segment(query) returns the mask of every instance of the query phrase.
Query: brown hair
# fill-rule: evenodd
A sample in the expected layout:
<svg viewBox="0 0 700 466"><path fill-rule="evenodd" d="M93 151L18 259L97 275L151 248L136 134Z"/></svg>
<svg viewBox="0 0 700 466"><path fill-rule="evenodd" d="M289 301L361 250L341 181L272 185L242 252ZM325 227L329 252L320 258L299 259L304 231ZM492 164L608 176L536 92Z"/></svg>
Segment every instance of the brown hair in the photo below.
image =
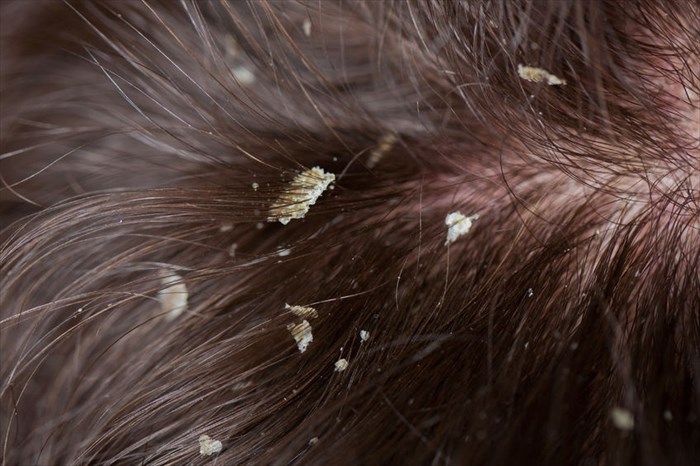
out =
<svg viewBox="0 0 700 466"><path fill-rule="evenodd" d="M22 1L2 2L2 108L0 298L0 441L3 464L469 464L696 465L700 460L700 135L699 7L695 1L566 1L554 0L319 2Z"/></svg>

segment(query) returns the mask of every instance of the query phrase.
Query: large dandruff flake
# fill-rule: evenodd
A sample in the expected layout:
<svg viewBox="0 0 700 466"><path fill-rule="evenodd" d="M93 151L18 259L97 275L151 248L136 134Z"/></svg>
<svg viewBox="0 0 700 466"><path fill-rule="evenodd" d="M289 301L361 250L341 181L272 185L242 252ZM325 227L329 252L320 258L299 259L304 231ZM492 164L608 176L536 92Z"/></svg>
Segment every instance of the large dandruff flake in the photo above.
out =
<svg viewBox="0 0 700 466"><path fill-rule="evenodd" d="M318 167L314 167L301 173L292 180L279 197L272 205L269 212L268 221L278 221L285 225L293 219L298 219L303 218L312 206L335 179L335 175L331 173L327 173L322 169Z"/></svg>

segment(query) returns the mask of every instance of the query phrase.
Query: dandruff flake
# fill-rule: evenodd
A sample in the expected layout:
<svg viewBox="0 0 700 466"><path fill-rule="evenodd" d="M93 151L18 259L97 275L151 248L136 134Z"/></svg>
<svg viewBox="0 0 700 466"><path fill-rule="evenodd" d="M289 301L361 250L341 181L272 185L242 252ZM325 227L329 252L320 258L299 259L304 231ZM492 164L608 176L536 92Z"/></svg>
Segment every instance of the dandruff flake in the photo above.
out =
<svg viewBox="0 0 700 466"><path fill-rule="evenodd" d="M293 305L285 304L285 309L291 311L295 315L301 318L307 318L305 319L314 318L318 318L318 312L315 308L306 306Z"/></svg>
<svg viewBox="0 0 700 466"><path fill-rule="evenodd" d="M181 276L176 274L169 274L161 279L161 285L164 287L158 293L158 299L160 302L162 311L166 313L164 317L168 320L173 320L187 310L188 300L188 290Z"/></svg>
<svg viewBox="0 0 700 466"><path fill-rule="evenodd" d="M307 320L303 320L300 324L289 324L287 327L297 344L298 349L301 353L305 352L309 344L313 341L312 328Z"/></svg>
<svg viewBox="0 0 700 466"><path fill-rule="evenodd" d="M342 358L337 361L336 361L334 365L335 369L333 369L337 372L342 372L346 370L348 366L348 362L346 359Z"/></svg>
<svg viewBox="0 0 700 466"><path fill-rule="evenodd" d="M200 455L206 456L210 456L214 454L222 451L222 445L221 441L213 439L207 435L201 435L199 438L200 451Z"/></svg>
<svg viewBox="0 0 700 466"><path fill-rule="evenodd" d="M448 228L447 237L445 244L447 245L452 243L462 236L466 235L470 230L474 222L480 217L476 214L470 216L466 216L460 212L456 211L448 214L445 219L445 224Z"/></svg>
<svg viewBox="0 0 700 466"><path fill-rule="evenodd" d="M322 168L314 167L301 173L292 180L279 197L272 205L269 212L268 221L278 221L286 226L292 219L298 219L303 218L312 206L335 179L335 175L331 173L326 173Z"/></svg>
<svg viewBox="0 0 700 466"><path fill-rule="evenodd" d="M363 342L368 340L370 336L369 332L365 330L361 330L359 333L360 338Z"/></svg>
<svg viewBox="0 0 700 466"><path fill-rule="evenodd" d="M398 139L396 134L392 133L388 133L383 136L379 141L377 145L371 152L367 162L367 167L371 169L375 167L381 160L392 148Z"/></svg>
<svg viewBox="0 0 700 466"><path fill-rule="evenodd" d="M305 36L309 37L311 36L312 28L312 24L309 18L306 18L303 23L302 26L303 31L305 35Z"/></svg>
<svg viewBox="0 0 700 466"><path fill-rule="evenodd" d="M621 430L628 431L632 430L634 427L634 418L631 412L622 408L616 407L610 412L611 419L615 427Z"/></svg>
<svg viewBox="0 0 700 466"><path fill-rule="evenodd" d="M549 86L558 85L566 85L566 80L560 78L544 69L536 67L526 66L519 64L517 69L519 77L525 80L533 82L546 82Z"/></svg>

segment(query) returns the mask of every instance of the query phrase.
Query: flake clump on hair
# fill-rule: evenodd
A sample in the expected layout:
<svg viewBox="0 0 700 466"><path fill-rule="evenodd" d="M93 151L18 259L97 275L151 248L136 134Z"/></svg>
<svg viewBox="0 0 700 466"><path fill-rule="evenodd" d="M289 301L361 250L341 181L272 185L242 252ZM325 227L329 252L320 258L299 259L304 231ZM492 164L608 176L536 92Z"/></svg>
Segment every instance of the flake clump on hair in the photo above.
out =
<svg viewBox="0 0 700 466"><path fill-rule="evenodd" d="M188 291L186 285L180 275L171 273L161 278L161 285L165 287L158 291L158 299L160 302L162 311L166 313L164 317L168 320L173 320L187 310L188 302Z"/></svg>
<svg viewBox="0 0 700 466"><path fill-rule="evenodd" d="M370 336L369 332L365 330L361 330L359 333L360 338L363 342L368 340Z"/></svg>
<svg viewBox="0 0 700 466"><path fill-rule="evenodd" d="M447 238L445 244L447 245L452 243L462 236L466 235L470 230L474 222L480 218L478 214L467 216L458 211L456 211L448 214L445 219L445 223L448 227Z"/></svg>
<svg viewBox="0 0 700 466"><path fill-rule="evenodd" d="M622 408L616 407L612 409L610 414L613 425L617 428L624 431L631 431L634 427L634 418L631 412Z"/></svg>
<svg viewBox="0 0 700 466"><path fill-rule="evenodd" d="M279 197L272 205L269 212L268 221L278 221L286 226L292 219L298 219L303 218L312 206L335 179L335 175L331 173L326 173L322 168L314 167L300 173L292 180Z"/></svg>
<svg viewBox="0 0 700 466"><path fill-rule="evenodd" d="M533 82L546 82L549 86L558 85L567 85L566 80L558 77L541 68L536 67L526 66L519 64L517 70L518 70L518 74L522 79Z"/></svg>
<svg viewBox="0 0 700 466"><path fill-rule="evenodd" d="M345 371L348 366L348 362L346 359L342 358L337 361L336 361L334 365L335 369L333 369L337 372L341 372Z"/></svg>
<svg viewBox="0 0 700 466"><path fill-rule="evenodd" d="M285 304L285 309L291 311L295 315L301 318L306 318L304 319L313 318L318 318L318 312L315 308L306 306L293 305Z"/></svg>
<svg viewBox="0 0 700 466"><path fill-rule="evenodd" d="M296 342L298 349L301 353L305 352L309 344L313 341L312 328L307 320L303 320L300 324L291 324L287 325L287 330L289 330L292 336Z"/></svg>
<svg viewBox="0 0 700 466"><path fill-rule="evenodd" d="M200 451L200 455L206 456L210 456L217 453L221 452L223 447L222 442L218 440L213 439L207 435L201 435L199 438Z"/></svg>

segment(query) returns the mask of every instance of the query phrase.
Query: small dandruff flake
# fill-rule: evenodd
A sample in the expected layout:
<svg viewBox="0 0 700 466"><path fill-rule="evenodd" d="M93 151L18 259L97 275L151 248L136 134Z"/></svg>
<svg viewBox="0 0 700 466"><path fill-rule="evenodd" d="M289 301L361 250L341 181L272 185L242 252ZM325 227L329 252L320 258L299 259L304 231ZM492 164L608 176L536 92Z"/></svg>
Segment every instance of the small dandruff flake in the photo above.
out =
<svg viewBox="0 0 700 466"><path fill-rule="evenodd" d="M536 67L526 66L519 64L517 69L519 77L527 81L536 82L546 82L549 86L558 85L566 85L566 80L560 78L550 73L544 69Z"/></svg>
<svg viewBox="0 0 700 466"><path fill-rule="evenodd" d="M302 26L303 31L305 35L305 36L309 37L311 36L311 32L312 24L309 18L306 18L303 23Z"/></svg>
<svg viewBox="0 0 700 466"><path fill-rule="evenodd" d="M299 219L303 218L312 206L335 179L335 175L331 173L327 173L322 169L318 167L314 167L297 175L289 184L281 195L272 205L269 212L268 221L278 221L286 226L292 219Z"/></svg>
<svg viewBox="0 0 700 466"><path fill-rule="evenodd" d="M303 320L300 324L289 324L286 329L289 330L296 343L298 348L301 353L305 352L309 344L313 341L312 328L307 320Z"/></svg>
<svg viewBox="0 0 700 466"><path fill-rule="evenodd" d="M252 185L251 185L254 191L257 191L259 187L259 184L257 182L253 182Z"/></svg>
<svg viewBox="0 0 700 466"><path fill-rule="evenodd" d="M285 304L285 309L291 311L295 315L301 318L307 319L312 318L318 318L318 312L315 308L311 307Z"/></svg>
<svg viewBox="0 0 700 466"><path fill-rule="evenodd" d="M199 438L200 454L206 456L210 456L218 453L222 451L223 446L221 441L213 439L207 435L201 435Z"/></svg>
<svg viewBox="0 0 700 466"><path fill-rule="evenodd" d="M158 299L161 304L161 308L164 313L167 320L173 320L187 310L188 300L188 290L181 276L175 274L171 274L161 278L161 285L164 287L158 293Z"/></svg>
<svg viewBox="0 0 700 466"><path fill-rule="evenodd" d="M336 361L334 365L335 369L333 369L337 372L342 372L346 370L348 366L348 361L342 358L337 361Z"/></svg>
<svg viewBox="0 0 700 466"><path fill-rule="evenodd" d="M243 85L249 85L255 82L256 78L253 72L247 68L243 66L237 66L232 71L233 75L238 82Z"/></svg>
<svg viewBox="0 0 700 466"><path fill-rule="evenodd" d="M382 137L379 141L377 145L371 152L369 157L367 161L367 167L371 169L375 167L381 160L392 148L398 139L396 134L392 133L388 133Z"/></svg>
<svg viewBox="0 0 700 466"><path fill-rule="evenodd" d="M309 446L312 446L318 443L319 440L318 437L314 437L310 439L308 443Z"/></svg>
<svg viewBox="0 0 700 466"><path fill-rule="evenodd" d="M448 227L447 238L445 244L447 245L452 243L462 236L466 235L472 227L474 221L478 220L479 216L478 214L467 216L457 211L448 214L445 219L445 223Z"/></svg>
<svg viewBox="0 0 700 466"><path fill-rule="evenodd" d="M622 408L616 407L612 409L610 414L613 425L617 428L624 431L631 431L634 427L634 420L633 416L631 412Z"/></svg>
<svg viewBox="0 0 700 466"><path fill-rule="evenodd" d="M365 330L361 330L359 333L360 338L363 342L368 340L370 336L369 332Z"/></svg>

